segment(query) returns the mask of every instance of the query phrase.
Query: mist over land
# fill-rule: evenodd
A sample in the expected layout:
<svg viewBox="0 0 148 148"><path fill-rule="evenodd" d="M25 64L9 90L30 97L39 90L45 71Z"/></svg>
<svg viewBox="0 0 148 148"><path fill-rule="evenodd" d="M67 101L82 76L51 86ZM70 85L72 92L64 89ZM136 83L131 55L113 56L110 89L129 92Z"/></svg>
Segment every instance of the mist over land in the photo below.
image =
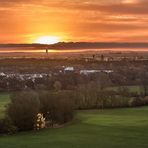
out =
<svg viewBox="0 0 148 148"><path fill-rule="evenodd" d="M123 52L125 48L141 49L144 48L142 49L147 49L148 47L148 43L144 42L139 42L135 43L131 42L120 42L122 43L118 42L60 42L58 43L49 45L45 44L0 44L0 49L5 48L12 48L17 50L17 49L21 50L21 48L25 48L29 50L29 48L36 49L40 49L45 48L50 49L63 50L74 49L72 50L77 49L115 49L119 48L123 50Z"/></svg>

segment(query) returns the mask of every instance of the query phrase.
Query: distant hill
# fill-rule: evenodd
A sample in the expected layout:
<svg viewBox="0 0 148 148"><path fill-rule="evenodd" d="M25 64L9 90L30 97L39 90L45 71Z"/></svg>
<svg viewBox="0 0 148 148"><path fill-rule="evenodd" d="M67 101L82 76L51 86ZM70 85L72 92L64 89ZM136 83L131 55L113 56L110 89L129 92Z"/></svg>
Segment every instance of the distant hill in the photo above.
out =
<svg viewBox="0 0 148 148"><path fill-rule="evenodd" d="M88 42L58 42L60 43L50 45L40 44L0 44L0 48L12 48L19 47L17 48L21 47L25 48L25 47L37 49L40 48L57 49L61 50L64 49L97 49L101 48L99 49L106 48L148 48L148 43L141 43L143 42L135 43L129 43L123 42L125 43L110 42L104 43L106 42L92 42L94 43Z"/></svg>

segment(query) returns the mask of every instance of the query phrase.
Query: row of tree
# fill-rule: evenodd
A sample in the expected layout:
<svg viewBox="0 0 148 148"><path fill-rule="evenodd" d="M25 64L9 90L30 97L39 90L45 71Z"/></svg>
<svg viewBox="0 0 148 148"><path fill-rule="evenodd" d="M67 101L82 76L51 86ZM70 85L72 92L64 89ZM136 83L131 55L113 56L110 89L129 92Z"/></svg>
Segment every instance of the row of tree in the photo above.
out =
<svg viewBox="0 0 148 148"><path fill-rule="evenodd" d="M58 92L60 93L55 92L39 91L41 92L29 91L24 91L26 92L21 92L12 94L11 97L11 101L6 110L6 115L4 119L0 120L0 132L3 133L12 133L18 131L24 131L42 128L50 126L60 125L66 123L71 120L73 119L74 113L74 107L73 100L71 100L70 94L66 92ZM45 120L45 126L41 126L38 124L44 124L39 122L44 122L44 120L40 120L40 118L46 119Z"/></svg>
<svg viewBox="0 0 148 148"><path fill-rule="evenodd" d="M130 92L127 87L121 87L117 90L109 90L99 86L96 82L92 81L88 84L80 85L74 90L61 90L61 84L57 80L55 84L54 83L55 90L46 91L43 87L39 87L35 90L28 89L25 91L13 93L11 96L11 101L8 105L6 109L6 115L4 119L0 120L0 133L9 133L19 131L24 131L43 128L47 126L47 127L51 127L60 125L68 122L73 119L74 115L74 110L83 109L102 109L107 108L128 107L132 107L139 106L148 105L148 97L135 92Z"/></svg>

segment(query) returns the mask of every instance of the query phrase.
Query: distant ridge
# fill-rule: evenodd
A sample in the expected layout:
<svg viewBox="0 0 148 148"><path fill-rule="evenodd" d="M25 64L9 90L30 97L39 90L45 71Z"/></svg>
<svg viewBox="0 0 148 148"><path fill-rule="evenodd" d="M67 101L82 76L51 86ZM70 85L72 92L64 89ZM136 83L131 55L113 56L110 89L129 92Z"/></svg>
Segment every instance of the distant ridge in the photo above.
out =
<svg viewBox="0 0 148 148"><path fill-rule="evenodd" d="M99 49L106 48L148 48L148 43L144 42L130 43L126 42L122 43L116 42L106 42L108 43L104 42L61 42L54 44L50 45L40 44L0 44L0 48L16 48L23 47L21 48L25 47L37 49L38 48L44 48L61 50L64 49L97 49L101 48Z"/></svg>

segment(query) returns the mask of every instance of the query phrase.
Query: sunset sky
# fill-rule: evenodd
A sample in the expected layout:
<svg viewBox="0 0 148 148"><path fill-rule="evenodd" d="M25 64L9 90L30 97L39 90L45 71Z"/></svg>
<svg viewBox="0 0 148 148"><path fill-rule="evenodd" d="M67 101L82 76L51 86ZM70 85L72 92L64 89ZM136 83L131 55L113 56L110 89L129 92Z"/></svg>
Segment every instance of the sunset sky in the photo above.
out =
<svg viewBox="0 0 148 148"><path fill-rule="evenodd" d="M31 43L43 36L50 36L59 37L61 41L89 41L93 42L100 41L108 42L112 41L121 42L138 42L148 42L148 0L2 0L0 2L0 43Z"/></svg>

